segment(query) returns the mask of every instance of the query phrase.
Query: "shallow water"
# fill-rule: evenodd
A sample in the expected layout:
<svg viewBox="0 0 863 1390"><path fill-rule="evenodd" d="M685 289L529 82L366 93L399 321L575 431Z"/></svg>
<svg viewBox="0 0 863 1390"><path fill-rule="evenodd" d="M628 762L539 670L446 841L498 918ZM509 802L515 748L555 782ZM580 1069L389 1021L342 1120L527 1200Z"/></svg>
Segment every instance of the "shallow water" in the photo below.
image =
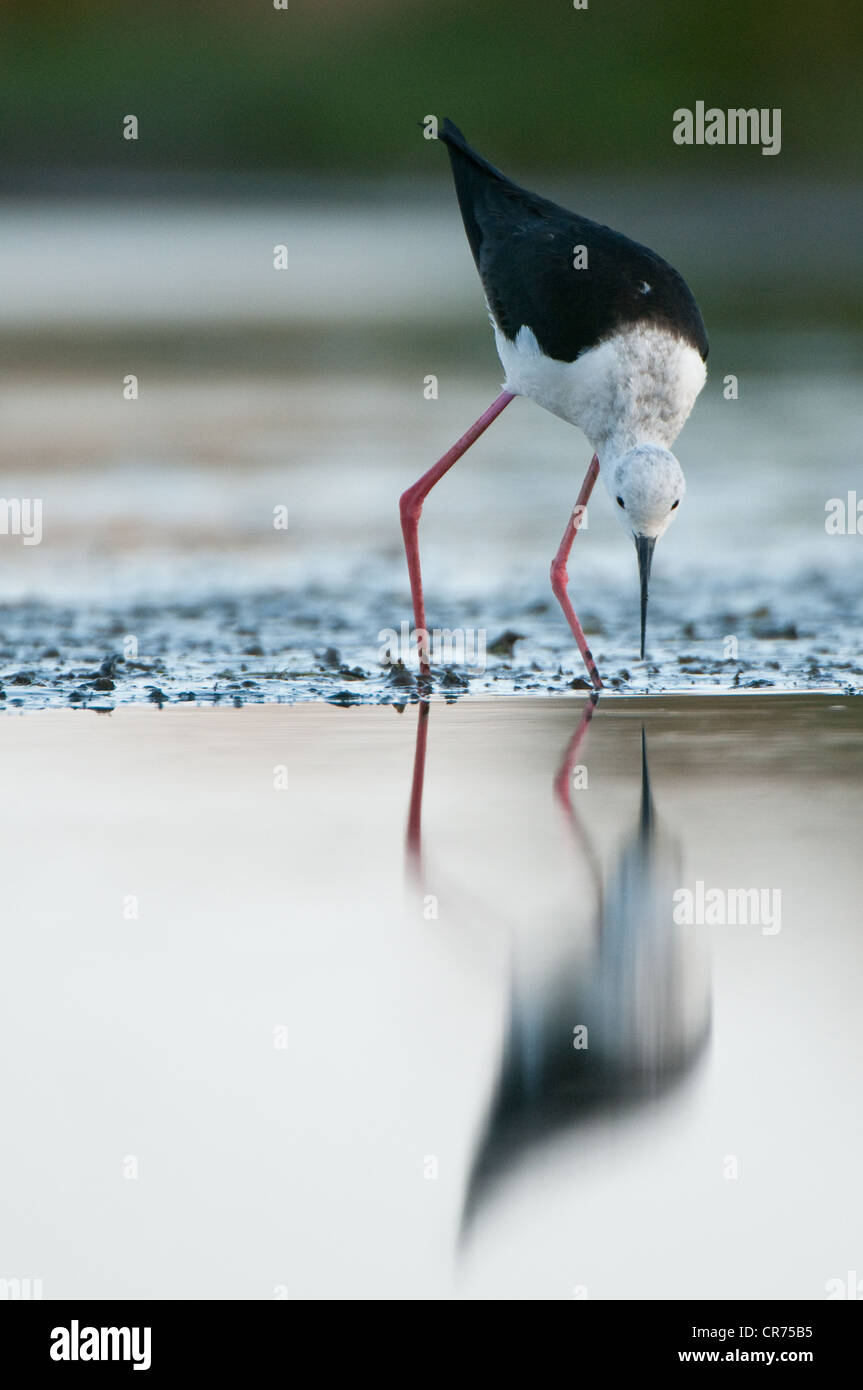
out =
<svg viewBox="0 0 863 1390"><path fill-rule="evenodd" d="M11 277L0 311L2 497L40 499L44 534L38 546L0 533L0 689L14 708L142 702L301 701L400 702L423 693L407 673L381 668L381 646L411 618L396 498L474 420L498 391L501 373L449 182L431 161L427 185L279 186L277 197L225 182L221 199L171 196L156 183L126 197L8 198L0 234ZM827 185L624 181L580 178L558 194L667 252L692 280L710 327L709 379L677 447L688 481L687 497L656 554L650 602L649 663L639 664L635 556L600 485L570 565L572 593L609 687L630 693L762 689L860 691L863 536L825 532L825 504L859 489L859 343L852 334L855 191ZM590 459L582 434L525 401L514 403L429 498L420 532L430 626L457 634L455 651L439 660L434 689L444 695L562 692L585 676L549 588L548 567ZM272 245L289 244L289 272L272 269ZM835 229L813 266L813 237L824 223ZM460 654L459 639L487 653L472 665ZM138 400L122 396L126 374L138 378ZM276 507L286 509L287 530L274 530ZM737 399L724 399L728 374L737 379Z"/></svg>
<svg viewBox="0 0 863 1390"><path fill-rule="evenodd" d="M2 840L14 871L6 875L2 1031L4 1273L42 1278L45 1297L775 1297L824 1298L826 1282L860 1266L860 1057L859 804L863 754L863 704L855 698L603 699L585 728L582 698L459 701L409 709L292 707L122 709L100 717L52 711L0 720ZM766 917L736 924L674 924L673 893L697 887L768 893ZM571 1046L580 1025L589 1027L587 1050Z"/></svg>
<svg viewBox="0 0 863 1390"><path fill-rule="evenodd" d="M387 375L151 375L136 402L124 402L96 372L60 376L51 370L8 377L0 394L7 426L0 454L6 497L37 497L44 503L42 544L27 547L19 536L0 536L0 684L8 705L31 708L72 703L105 707L140 699L400 701L418 694L413 676L381 666L388 633L413 624L397 511L398 494L462 432L498 389L490 343L486 374L441 369L438 400L423 399L421 367ZM636 556L599 485L570 562L571 591L607 683L629 693L755 689L860 691L863 679L862 535L826 533L825 503L856 488L858 378L835 365L822 371L741 374L739 400L723 400L719 364L677 446L690 482L678 519L658 547L652 576L647 663L639 663ZM561 693L585 675L548 584L548 569L591 452L579 432L526 401L516 401L429 498L420 530L430 627L455 632L455 647L442 652L434 688L452 698L464 693ZM274 529L275 508L286 508L287 529Z"/></svg>
<svg viewBox="0 0 863 1390"><path fill-rule="evenodd" d="M422 694L409 674L380 666L387 633L412 622L397 510L398 494L448 448L497 393L501 377L478 284L444 169L430 161L427 184L286 185L222 184L220 197L171 196L158 180L116 195L5 199L0 240L11 273L0 311L1 496L41 500L44 532L38 546L0 532L0 685L7 707L241 701L400 702ZM610 688L620 691L861 690L862 535L826 533L825 504L859 489L859 341L853 336L856 191L824 183L626 182L572 177L558 196L664 250L693 282L711 335L708 383L676 447L689 483L686 497L654 560L647 664L639 664L635 553L600 485L570 563L572 594ZM420 538L431 628L456 633L455 652L442 654L434 689L452 699L467 693L563 693L584 674L548 584L548 569L591 456L582 434L525 401L514 403L427 500ZM273 270L272 247L289 245L288 272ZM460 653L459 640L487 654L472 666ZM138 399L122 398L127 374L138 377ZM274 508L286 508L288 529L274 529ZM737 380L737 399L725 399L728 374Z"/></svg>

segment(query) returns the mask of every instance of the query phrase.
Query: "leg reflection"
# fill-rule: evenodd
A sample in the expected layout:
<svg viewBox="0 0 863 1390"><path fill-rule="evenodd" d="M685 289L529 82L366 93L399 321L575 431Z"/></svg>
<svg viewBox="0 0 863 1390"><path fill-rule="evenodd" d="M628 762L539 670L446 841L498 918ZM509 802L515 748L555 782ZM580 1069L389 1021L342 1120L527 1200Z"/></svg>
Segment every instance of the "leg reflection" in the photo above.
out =
<svg viewBox="0 0 863 1390"><path fill-rule="evenodd" d="M421 885L422 879L422 853L421 830L422 804L426 759L430 705L428 701L421 701L419 705L413 771L406 836L406 845L408 869Z"/></svg>

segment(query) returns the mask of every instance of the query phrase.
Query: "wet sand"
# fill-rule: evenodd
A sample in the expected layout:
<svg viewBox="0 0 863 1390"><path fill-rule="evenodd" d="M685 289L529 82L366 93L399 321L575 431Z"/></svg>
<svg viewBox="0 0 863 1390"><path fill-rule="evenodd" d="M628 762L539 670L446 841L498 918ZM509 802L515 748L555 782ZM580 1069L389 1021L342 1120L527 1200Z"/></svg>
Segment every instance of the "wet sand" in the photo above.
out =
<svg viewBox="0 0 863 1390"><path fill-rule="evenodd" d="M575 695L538 700L434 702L424 723L419 708L248 705L241 709L137 706L108 713L10 710L1 723L6 930L2 989L4 1274L42 1278L45 1297L763 1297L824 1298L826 1282L860 1265L860 1053L859 806L863 756L863 703L837 696L603 699L560 776L584 703ZM781 893L780 923L673 923L672 893L707 888ZM428 738L425 777L406 848L418 729ZM589 1023L590 1048L573 1048L573 1028Z"/></svg>

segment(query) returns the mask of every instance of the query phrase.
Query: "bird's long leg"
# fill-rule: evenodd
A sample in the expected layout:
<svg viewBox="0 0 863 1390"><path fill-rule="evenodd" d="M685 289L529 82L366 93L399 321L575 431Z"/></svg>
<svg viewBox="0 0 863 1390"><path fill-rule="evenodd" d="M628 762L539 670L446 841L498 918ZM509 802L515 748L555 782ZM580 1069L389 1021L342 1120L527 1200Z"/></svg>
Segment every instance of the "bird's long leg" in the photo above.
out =
<svg viewBox="0 0 863 1390"><path fill-rule="evenodd" d="M597 690L603 688L597 668L580 623L567 593L568 577L567 562L588 501L599 473L599 461L595 454L590 464L558 550L552 562L550 569L552 589L560 604L580 651L592 683Z"/></svg>
<svg viewBox="0 0 863 1390"><path fill-rule="evenodd" d="M421 660L421 671L426 675L429 670L429 650L419 552L418 527L424 500L430 491L496 418L515 396L504 390L483 414L440 460L400 496L400 514L413 601L414 619Z"/></svg>

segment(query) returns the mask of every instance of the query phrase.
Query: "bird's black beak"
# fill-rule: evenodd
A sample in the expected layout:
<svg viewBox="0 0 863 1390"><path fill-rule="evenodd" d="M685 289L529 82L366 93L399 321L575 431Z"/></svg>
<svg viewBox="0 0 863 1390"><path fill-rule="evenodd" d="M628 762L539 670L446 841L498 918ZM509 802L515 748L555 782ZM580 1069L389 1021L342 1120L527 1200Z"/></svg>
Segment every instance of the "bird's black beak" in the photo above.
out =
<svg viewBox="0 0 863 1390"><path fill-rule="evenodd" d="M648 590L648 586L656 538L637 534L634 536L638 561L640 585L641 625L641 643L640 658L644 660L645 650L645 640Z"/></svg>

